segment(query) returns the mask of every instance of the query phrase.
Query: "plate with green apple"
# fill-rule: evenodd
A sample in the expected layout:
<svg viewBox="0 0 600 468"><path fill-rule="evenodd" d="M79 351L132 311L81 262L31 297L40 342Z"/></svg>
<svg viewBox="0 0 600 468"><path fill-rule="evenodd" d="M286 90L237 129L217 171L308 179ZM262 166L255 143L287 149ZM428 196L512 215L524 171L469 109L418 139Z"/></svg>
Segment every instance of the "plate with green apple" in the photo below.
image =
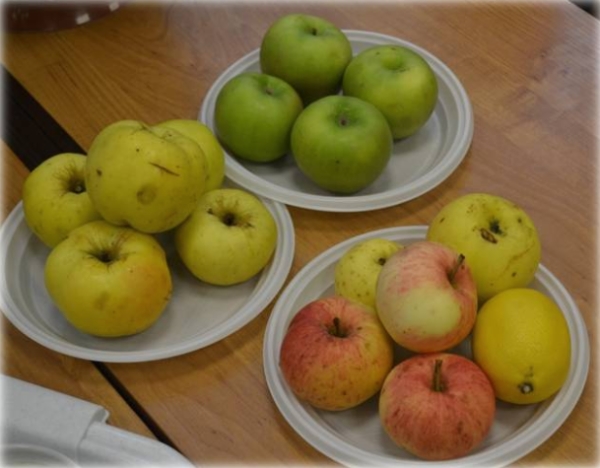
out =
<svg viewBox="0 0 600 468"><path fill-rule="evenodd" d="M326 456L346 466L506 466L527 455L549 439L567 418L577 403L586 382L590 359L590 347L585 324L574 300L556 276L540 263L528 288L541 292L554 301L565 318L571 342L570 362L566 379L556 394L538 403L526 404L512 404L497 400L492 425L480 443L465 455L458 458L434 462L418 458L394 442L384 428L379 413L379 393L355 406L339 411L320 409L297 397L286 378L283 369L282 346L292 320L301 309L319 299L335 297L335 273L338 262L350 248L370 240L381 239L407 246L426 238L428 226L402 226L373 231L348 239L322 253L302 268L281 293L273 309L266 328L263 350L264 367L267 384L276 406L293 429L307 442ZM472 358L471 339L470 334L447 352ZM399 363L414 355L403 347L394 346L394 363ZM318 332L310 333L305 319L303 333L313 343ZM368 325L362 321L360 336L364 338ZM372 253L378 258L387 255L381 246L381 252ZM325 349L317 355L324 356L322 366L327 360ZM352 363L360 362L360 357L352 354ZM353 327L348 318L345 327ZM372 340L367 349L374 350ZM359 348L349 345L353 353Z"/></svg>
<svg viewBox="0 0 600 468"><path fill-rule="evenodd" d="M437 101L430 117L416 133L404 138L394 139L389 160L383 171L374 181L357 192L342 194L327 190L316 184L300 170L291 152L271 162L255 162L234 156L232 151L226 147L226 174L234 182L261 195L286 204L319 211L342 212L357 212L390 207L413 199L431 190L440 184L456 170L468 152L473 136L474 122L472 108L467 92L454 72L438 58L423 48L405 40L375 32L351 30L342 30L348 39L354 56L374 46L385 45L399 45L412 50L424 58L435 74L438 88ZM245 72L261 73L260 49L255 49L232 64L218 77L209 90L200 109L198 119L216 133L215 122L215 106L219 93L231 79ZM237 109L241 116L245 110Z"/></svg>
<svg viewBox="0 0 600 468"><path fill-rule="evenodd" d="M79 330L66 320L50 297L45 280L45 269L51 250L31 230L25 220L22 201L17 205L2 225L0 232L0 263L2 267L2 279L0 283L0 308L14 326L31 339L52 350L78 358L104 362L143 362L173 357L197 350L217 342L242 328L262 312L279 291L287 277L293 260L294 245L293 224L285 205L268 199L261 200L276 222L277 238L275 250L265 267L248 280L228 286L218 286L201 281L188 270L175 249L173 231L156 234L156 238L164 250L173 285L172 293L166 307L156 321L144 331L127 336L107 338L92 335ZM129 266L125 265L112 271L125 271ZM124 242L121 248L136 249L136 245L126 246ZM87 245L81 245L81 253L88 252ZM224 187L236 187L227 180ZM122 255L122 262L127 262L128 255ZM83 275L88 272L81 269Z"/></svg>

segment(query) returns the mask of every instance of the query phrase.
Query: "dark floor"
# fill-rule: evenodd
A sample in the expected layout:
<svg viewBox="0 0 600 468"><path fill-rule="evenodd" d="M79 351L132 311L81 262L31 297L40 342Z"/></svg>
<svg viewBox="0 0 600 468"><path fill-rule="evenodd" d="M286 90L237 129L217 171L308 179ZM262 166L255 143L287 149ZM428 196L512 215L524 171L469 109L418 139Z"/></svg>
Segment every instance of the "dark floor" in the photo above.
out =
<svg viewBox="0 0 600 468"><path fill-rule="evenodd" d="M597 18L599 18L599 5L597 0L571 0L574 4L581 8L585 11Z"/></svg>

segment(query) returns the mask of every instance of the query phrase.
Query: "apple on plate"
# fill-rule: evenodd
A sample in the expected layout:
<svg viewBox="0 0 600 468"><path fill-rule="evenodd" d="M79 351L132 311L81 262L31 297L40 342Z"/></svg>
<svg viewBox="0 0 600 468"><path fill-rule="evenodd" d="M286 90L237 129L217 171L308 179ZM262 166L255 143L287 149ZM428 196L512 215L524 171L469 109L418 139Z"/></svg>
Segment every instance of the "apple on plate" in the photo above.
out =
<svg viewBox="0 0 600 468"><path fill-rule="evenodd" d="M438 94L437 78L427 61L418 53L406 47L398 45L382 45L368 48L355 56L346 68L343 79L343 90L344 94L362 99L376 106L384 115L388 121L395 139L401 139L414 134L428 121L436 106Z"/></svg>
<svg viewBox="0 0 600 468"><path fill-rule="evenodd" d="M331 296L314 300L302 307L293 318L285 334L280 351L280 366L283 376L293 392L298 398L317 408L332 411L338 411L355 407L373 396L379 391L384 380L393 365L393 343L374 314L365 306L340 296Z"/></svg>
<svg viewBox="0 0 600 468"><path fill-rule="evenodd" d="M289 14L278 19L269 27L262 40L260 50L260 64L263 72L280 78L292 85L299 93L305 105L325 96L337 94L340 88L345 68L352 58L352 49L348 38L337 26L323 18L305 14Z"/></svg>
<svg viewBox="0 0 600 468"><path fill-rule="evenodd" d="M537 230L532 220L520 206L502 197L486 193L471 193L457 198L447 204L438 212L429 225L427 239L444 244L466 256L476 283L480 302L482 303L499 292L507 289L527 286L533 279L541 258L541 244Z"/></svg>
<svg viewBox="0 0 600 468"><path fill-rule="evenodd" d="M199 145L191 139L174 130L159 126L150 126L138 121L126 120L116 122L103 129L94 139L88 152L85 176L86 185L93 203L104 219L113 224L129 226L146 233L157 233L172 229L186 219L197 204L200 195L204 192L207 168L205 155Z"/></svg>
<svg viewBox="0 0 600 468"><path fill-rule="evenodd" d="M399 244L386 238L373 238L359 242L348 249L342 256L336 264L334 272L334 285L336 294L343 296L367 306L375 312L377 307L375 301L377 280L381 270L388 258L403 247Z"/></svg>
<svg viewBox="0 0 600 468"><path fill-rule="evenodd" d="M267 265L276 248L278 233L277 225L270 211L259 198L244 190L233 188L223 188L206 192L201 198L197 206L188 219L175 229L175 247L182 261L195 277L209 284L225 286L244 282L257 274Z"/></svg>
<svg viewBox="0 0 600 468"><path fill-rule="evenodd" d="M164 250L154 237L131 228L112 225L103 220L96 220L76 228L50 252L45 264L45 284L50 297L69 323L82 332L101 337L118 337L136 334L152 326L162 314L169 302L172 292L172 281Z"/></svg>
<svg viewBox="0 0 600 468"><path fill-rule="evenodd" d="M350 194L365 188L375 181L385 169L391 156L393 141L389 127L383 115L372 105L359 99L347 96L328 96L314 102L304 109L297 119L293 127L291 137L291 148L294 159L303 174L318 186L333 193Z"/></svg>
<svg viewBox="0 0 600 468"><path fill-rule="evenodd" d="M50 247L54 247L67 236L71 230L88 222L102 218L94 207L86 189L85 176L86 156L75 153L62 153L49 158L36 167L28 176L23 185L22 196L23 210L26 223L37 237L45 244Z"/></svg>
<svg viewBox="0 0 600 468"><path fill-rule="evenodd" d="M382 268L378 279L376 295L376 307L379 317L385 328L397 344L411 351L421 353L429 353L447 350L460 343L470 332L475 324L477 309L477 295L476 286L469 268L463 256L446 246L435 242L423 240L411 244L390 257Z"/></svg>
<svg viewBox="0 0 600 468"><path fill-rule="evenodd" d="M158 126L170 128L175 130L196 142L201 148L206 158L207 169L206 174L205 191L216 189L221 187L225 176L225 158L223 149L218 140L211 130L205 125L197 120L185 119L174 119L159 123Z"/></svg>
<svg viewBox="0 0 600 468"><path fill-rule="evenodd" d="M251 161L262 163L274 161L290 151L290 135L293 124L303 108L302 102L294 88L280 78L261 73L245 72L230 79L219 91L215 104L214 124L217 136L224 145L234 156Z"/></svg>
<svg viewBox="0 0 600 468"><path fill-rule="evenodd" d="M385 431L396 444L420 458L432 461L455 459L466 455L476 448L486 437L493 423L496 409L496 402L493 387L484 372L472 361L461 355L446 353L416 355L401 362L392 369L384 383L379 398L379 415Z"/></svg>

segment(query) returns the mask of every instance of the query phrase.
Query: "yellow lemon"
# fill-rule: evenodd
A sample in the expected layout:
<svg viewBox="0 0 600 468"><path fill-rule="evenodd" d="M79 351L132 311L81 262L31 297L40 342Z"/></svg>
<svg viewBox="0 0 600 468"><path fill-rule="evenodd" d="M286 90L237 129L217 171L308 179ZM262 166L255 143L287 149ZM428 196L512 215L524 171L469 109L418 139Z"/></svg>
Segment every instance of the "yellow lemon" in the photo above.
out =
<svg viewBox="0 0 600 468"><path fill-rule="evenodd" d="M516 288L503 291L492 297L481 307L473 330L472 341L473 359L485 372L492 382L497 398L510 403L527 404L543 401L558 391L564 383L567 377L570 363L571 347L568 325L560 309L548 296L536 290L525 288Z"/></svg>

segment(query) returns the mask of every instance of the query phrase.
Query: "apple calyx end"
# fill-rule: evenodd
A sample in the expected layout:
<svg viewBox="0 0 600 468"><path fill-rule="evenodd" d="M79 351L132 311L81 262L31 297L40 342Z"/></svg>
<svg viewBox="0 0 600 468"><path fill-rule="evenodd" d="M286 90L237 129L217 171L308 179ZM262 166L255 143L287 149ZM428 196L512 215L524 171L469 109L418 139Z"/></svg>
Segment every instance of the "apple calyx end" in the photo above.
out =
<svg viewBox="0 0 600 468"><path fill-rule="evenodd" d="M519 383L518 387L521 393L525 395L533 392L534 388L533 385L529 382L524 382L520 384Z"/></svg>
<svg viewBox="0 0 600 468"><path fill-rule="evenodd" d="M433 375L433 381L432 390L436 392L444 392L445 388L442 382L441 373L442 359L436 359L435 361Z"/></svg>

